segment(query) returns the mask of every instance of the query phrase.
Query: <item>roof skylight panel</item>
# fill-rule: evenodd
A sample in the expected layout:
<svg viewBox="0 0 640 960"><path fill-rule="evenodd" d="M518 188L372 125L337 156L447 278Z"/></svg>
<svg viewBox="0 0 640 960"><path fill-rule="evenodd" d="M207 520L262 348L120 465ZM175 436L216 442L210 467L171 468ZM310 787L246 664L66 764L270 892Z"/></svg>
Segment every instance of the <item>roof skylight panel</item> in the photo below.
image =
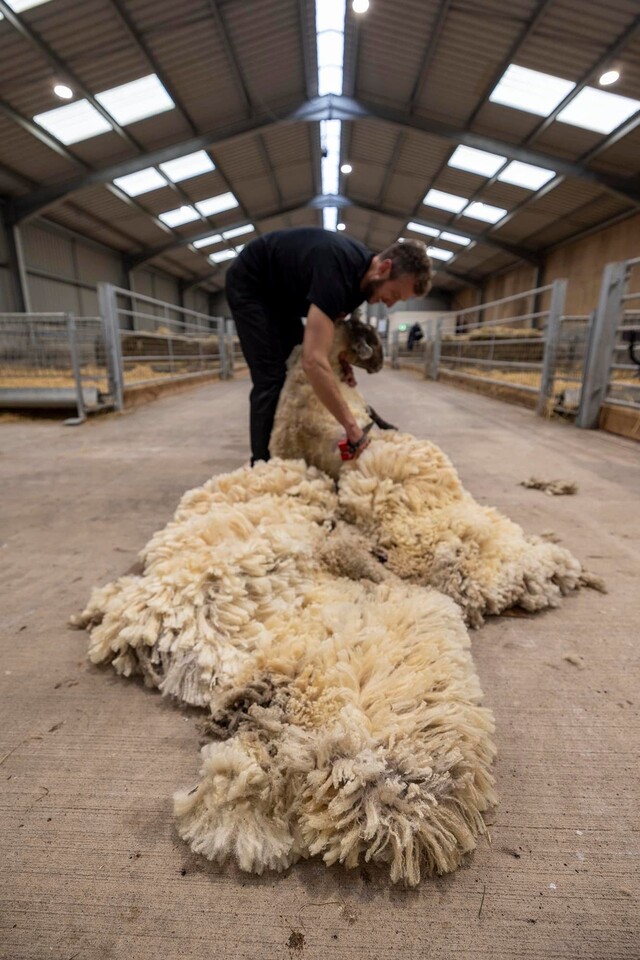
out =
<svg viewBox="0 0 640 960"><path fill-rule="evenodd" d="M482 220L491 223L496 223L506 215L508 210L477 201L471 203L463 211L464 216Z"/></svg>
<svg viewBox="0 0 640 960"><path fill-rule="evenodd" d="M249 223L229 230L223 231L224 240L229 240L236 237L241 236L254 231L255 229L254 225Z"/></svg>
<svg viewBox="0 0 640 960"><path fill-rule="evenodd" d="M129 196L134 197L156 189L167 186L167 181L155 168L150 167L122 177L115 178L113 182L116 186Z"/></svg>
<svg viewBox="0 0 640 960"><path fill-rule="evenodd" d="M159 219L169 227L175 227L199 219L197 211L192 206L184 205L180 207L163 213L158 215Z"/></svg>
<svg viewBox="0 0 640 960"><path fill-rule="evenodd" d="M209 156L206 151L202 150L176 159L159 164L160 168L171 181L175 183L215 170L215 165Z"/></svg>
<svg viewBox="0 0 640 960"><path fill-rule="evenodd" d="M338 215L338 211L336 207L323 207L323 225L325 230L331 230L335 231L337 227Z"/></svg>
<svg viewBox="0 0 640 960"><path fill-rule="evenodd" d="M512 161L499 173L498 180L533 190L538 190L545 184L556 176L555 171L518 161Z"/></svg>
<svg viewBox="0 0 640 960"><path fill-rule="evenodd" d="M236 252L233 250L226 249L219 251L210 254L208 259L214 263L220 263L233 258L236 256Z"/></svg>
<svg viewBox="0 0 640 960"><path fill-rule="evenodd" d="M322 191L324 195L330 195L337 194L339 190L339 176L341 133L341 121L337 120L320 121L320 132L323 155L321 161Z"/></svg>
<svg viewBox="0 0 640 960"><path fill-rule="evenodd" d="M345 23L345 0L316 0L316 28L318 79L318 92L320 96L331 94L341 95L343 91L344 31Z"/></svg>
<svg viewBox="0 0 640 960"><path fill-rule="evenodd" d="M573 125L604 134L609 134L640 109L640 101L590 87L586 87L558 114L557 121Z"/></svg>
<svg viewBox="0 0 640 960"><path fill-rule="evenodd" d="M490 101L542 116L547 117L575 87L576 83L537 71L511 64L507 69L499 82L490 95Z"/></svg>
<svg viewBox="0 0 640 960"><path fill-rule="evenodd" d="M192 246L198 249L207 246L215 244L223 241L223 238L221 234L213 234L207 237L194 241L192 244Z"/></svg>
<svg viewBox="0 0 640 960"><path fill-rule="evenodd" d="M239 204L235 197L230 191L195 203L195 205L198 211L204 216L211 216L237 207Z"/></svg>
<svg viewBox="0 0 640 960"><path fill-rule="evenodd" d="M469 202L468 198L465 198L435 189L430 189L424 198L423 202L425 205L432 206L452 212L460 212Z"/></svg>
<svg viewBox="0 0 640 960"><path fill-rule="evenodd" d="M433 247L427 247L427 252L432 258L439 259L444 261L448 261L454 257L454 253L450 251L445 250L441 248Z"/></svg>
<svg viewBox="0 0 640 960"><path fill-rule="evenodd" d="M156 75L152 74L96 94L96 99L119 124L126 125L140 120L175 108L173 101Z"/></svg>
<svg viewBox="0 0 640 960"><path fill-rule="evenodd" d="M419 233L427 236L436 237L439 235L439 231L430 227L414 222L408 222L407 225L407 229L411 231Z"/></svg>
<svg viewBox="0 0 640 960"><path fill-rule="evenodd" d="M88 101L83 99L34 116L33 120L64 144L68 145L85 140L113 129L111 125Z"/></svg>
<svg viewBox="0 0 640 960"><path fill-rule="evenodd" d="M465 236L448 232L444 230L440 235L440 239L446 241L464 246L467 246L472 243L471 239Z"/></svg>
<svg viewBox="0 0 640 960"><path fill-rule="evenodd" d="M15 13L19 13L48 2L48 0L6 0L7 4ZM0 12L0 20L4 18Z"/></svg>
<svg viewBox="0 0 640 960"><path fill-rule="evenodd" d="M456 148L447 165L460 169L481 175L491 177L503 166L506 161L505 157L488 152L460 145Z"/></svg>

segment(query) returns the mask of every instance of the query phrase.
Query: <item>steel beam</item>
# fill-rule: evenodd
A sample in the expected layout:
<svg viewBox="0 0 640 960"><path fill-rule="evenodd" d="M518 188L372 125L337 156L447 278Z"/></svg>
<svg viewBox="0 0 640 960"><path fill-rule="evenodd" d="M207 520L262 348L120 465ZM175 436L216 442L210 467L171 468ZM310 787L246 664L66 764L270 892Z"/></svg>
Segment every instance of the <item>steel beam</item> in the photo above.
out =
<svg viewBox="0 0 640 960"><path fill-rule="evenodd" d="M203 149L211 148L278 123L289 121L291 117L291 107L230 123L216 130L115 163L101 169L91 170L81 176L74 177L58 184L42 187L31 194L17 199L14 204L15 218L19 221L41 212L46 208L75 192L97 184L103 184L131 173L172 160Z"/></svg>
<svg viewBox="0 0 640 960"><path fill-rule="evenodd" d="M378 119L404 129L438 137L553 170L562 176L574 177L614 192L635 204L640 204L640 189L632 178L626 179L591 170L578 163L522 146L472 132L466 129L407 113L381 104L330 95L310 100L291 108L285 108L238 121L218 130L96 170L92 170L59 184L44 187L25 197L18 198L14 204L14 216L17 222L34 215L73 192L100 183L106 183L118 177L203 149L285 122L315 122L326 119L339 119L346 121Z"/></svg>
<svg viewBox="0 0 640 960"><path fill-rule="evenodd" d="M354 199L341 195L318 195L302 203L298 202L289 206L277 208L260 214L253 222L269 219L276 216L282 216L305 209L321 209L334 206L339 208L358 207L369 212L406 222L408 218L404 211L375 205L360 199ZM174 242L158 247L145 250L136 256L128 259L129 269L133 269L148 261L179 247L187 246L209 235L213 231L207 230L185 237L180 237ZM519 259L538 264L540 259L535 251L472 232L465 229L464 234L474 241L510 254ZM449 230L449 224L417 216L414 221L438 230ZM220 228L213 228L221 232L241 225L244 221L238 221Z"/></svg>

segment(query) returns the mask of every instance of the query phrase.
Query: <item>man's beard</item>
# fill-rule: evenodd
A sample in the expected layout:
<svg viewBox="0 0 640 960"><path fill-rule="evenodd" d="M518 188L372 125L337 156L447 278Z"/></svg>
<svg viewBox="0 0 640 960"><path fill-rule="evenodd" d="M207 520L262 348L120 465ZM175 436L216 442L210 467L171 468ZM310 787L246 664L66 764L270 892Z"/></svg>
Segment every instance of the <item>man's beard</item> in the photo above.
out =
<svg viewBox="0 0 640 960"><path fill-rule="evenodd" d="M370 280L364 287L362 291L364 298L367 302L370 302L385 281L383 280Z"/></svg>

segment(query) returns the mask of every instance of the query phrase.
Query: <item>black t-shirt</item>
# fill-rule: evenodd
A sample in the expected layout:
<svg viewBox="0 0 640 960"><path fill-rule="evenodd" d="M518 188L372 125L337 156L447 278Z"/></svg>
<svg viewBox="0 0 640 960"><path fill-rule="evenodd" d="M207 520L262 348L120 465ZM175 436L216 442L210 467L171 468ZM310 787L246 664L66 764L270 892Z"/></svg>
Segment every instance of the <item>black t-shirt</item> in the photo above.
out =
<svg viewBox="0 0 640 960"><path fill-rule="evenodd" d="M250 242L242 251L227 275L235 287L250 286L273 313L281 317L284 323L307 315L310 305L314 304L334 321L342 315L350 313L364 301L364 295L360 288L360 283L371 263L373 253L358 241L324 229L303 227L272 232Z"/></svg>

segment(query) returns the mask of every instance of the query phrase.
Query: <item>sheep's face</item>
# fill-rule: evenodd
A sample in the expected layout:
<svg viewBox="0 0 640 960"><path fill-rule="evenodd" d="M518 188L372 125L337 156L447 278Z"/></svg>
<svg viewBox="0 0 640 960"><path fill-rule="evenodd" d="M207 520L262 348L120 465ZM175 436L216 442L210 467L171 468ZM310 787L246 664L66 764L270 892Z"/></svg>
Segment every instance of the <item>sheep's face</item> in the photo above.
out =
<svg viewBox="0 0 640 960"><path fill-rule="evenodd" d="M338 357L340 361L364 369L369 373L379 372L383 365L383 350L381 341L375 329L362 321L356 316L352 316L349 321L337 321L335 342L338 348Z"/></svg>

